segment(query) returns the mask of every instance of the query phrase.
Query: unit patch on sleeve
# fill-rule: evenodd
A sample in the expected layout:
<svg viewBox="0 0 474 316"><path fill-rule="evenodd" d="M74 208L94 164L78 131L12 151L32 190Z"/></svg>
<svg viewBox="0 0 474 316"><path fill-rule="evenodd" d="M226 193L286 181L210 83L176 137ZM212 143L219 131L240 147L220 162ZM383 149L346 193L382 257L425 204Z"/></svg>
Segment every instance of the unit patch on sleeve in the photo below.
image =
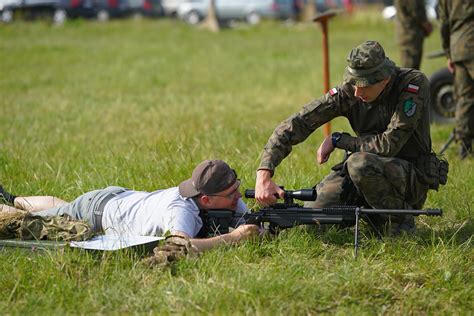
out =
<svg viewBox="0 0 474 316"><path fill-rule="evenodd" d="M403 109L405 114L407 117L411 117L415 114L416 110L416 104L413 100L413 98L408 98L410 99L405 100Z"/></svg>
<svg viewBox="0 0 474 316"><path fill-rule="evenodd" d="M417 94L419 91L419 86L413 84L409 84L407 88L406 87L406 91Z"/></svg>
<svg viewBox="0 0 474 316"><path fill-rule="evenodd" d="M329 90L330 95L333 96L338 93L338 90L335 88L333 88Z"/></svg>

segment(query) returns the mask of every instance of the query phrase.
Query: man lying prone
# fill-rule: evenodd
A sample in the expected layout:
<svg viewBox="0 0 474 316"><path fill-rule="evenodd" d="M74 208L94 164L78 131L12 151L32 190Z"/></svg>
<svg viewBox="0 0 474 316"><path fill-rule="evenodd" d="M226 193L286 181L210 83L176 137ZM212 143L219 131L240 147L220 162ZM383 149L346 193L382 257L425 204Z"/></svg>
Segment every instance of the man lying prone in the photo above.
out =
<svg viewBox="0 0 474 316"><path fill-rule="evenodd" d="M42 217L68 215L74 219L87 221L95 232L109 234L151 236L160 236L168 232L174 235L189 238L192 246L199 251L204 251L222 244L232 244L256 236L259 232L259 227L255 225L241 225L231 232L213 237L200 239L195 238L199 233L203 225L199 212L211 209L230 209L241 215L248 211L239 190L240 184L235 171L228 164L221 160L206 160L198 165L194 170L191 178L182 182L179 186L152 192L137 191L115 186L111 186L104 189L87 192L69 203L53 196L43 196L23 197L15 196L7 192L0 186L0 197L11 206L0 204L0 210L4 212L12 212L20 210L26 210Z"/></svg>

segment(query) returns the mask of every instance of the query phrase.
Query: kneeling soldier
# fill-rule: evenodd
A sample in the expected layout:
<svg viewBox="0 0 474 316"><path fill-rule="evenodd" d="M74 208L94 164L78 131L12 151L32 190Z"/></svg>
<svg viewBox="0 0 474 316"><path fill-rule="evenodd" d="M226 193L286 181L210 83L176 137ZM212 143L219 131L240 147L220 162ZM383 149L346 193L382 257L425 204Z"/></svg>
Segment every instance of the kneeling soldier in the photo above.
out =
<svg viewBox="0 0 474 316"><path fill-rule="evenodd" d="M304 204L309 207L322 207L340 205L355 205L383 209L421 209L425 201L429 188L438 189L439 183L445 183L447 176L447 163L438 159L432 152L431 146L429 112L430 94L429 83L425 75L417 70L399 68L387 57L381 45L374 41L367 41L352 50L347 59L347 65L342 84L332 89L325 95L307 104L298 112L280 124L273 133L264 148L256 180L256 199L263 205L273 204L276 200L275 195L283 196L283 192L271 179L275 169L292 150L292 146L302 142L319 127L336 117L342 116L347 118L356 135L336 132L324 139L317 152L317 160L320 165L326 162L336 147L352 153L344 162L334 167L332 172L317 185L317 201ZM380 224L391 222L391 233L397 234L401 231L413 232L415 228L413 216L387 217L373 219Z"/></svg>

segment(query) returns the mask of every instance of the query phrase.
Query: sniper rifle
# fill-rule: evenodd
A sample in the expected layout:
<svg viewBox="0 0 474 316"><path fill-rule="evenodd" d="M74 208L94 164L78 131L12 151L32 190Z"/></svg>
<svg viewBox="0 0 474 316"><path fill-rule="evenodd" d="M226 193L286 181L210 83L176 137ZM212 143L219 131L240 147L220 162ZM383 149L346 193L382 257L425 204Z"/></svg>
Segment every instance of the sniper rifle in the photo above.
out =
<svg viewBox="0 0 474 316"><path fill-rule="evenodd" d="M223 209L217 209L202 211L200 216L203 220L203 229L205 234L223 234L229 232L229 228L233 223L246 224L253 224L269 228L270 233L275 234L280 230L293 227L299 225L313 225L336 224L346 226L355 226L354 241L354 254L357 258L359 243L359 224L361 217L368 223L380 239L382 239L382 235L377 228L371 219L370 215L378 214L389 215L411 215L442 216L442 209L436 209L417 210L399 209L371 209L355 206L340 206L317 208L312 208L304 207L294 202L294 199L305 201L316 201L316 190L312 189L302 189L296 191L284 190L284 203L277 203L268 207L264 207L258 211L246 213L241 216L236 216L234 211ZM255 198L255 191L251 189L245 191L245 198Z"/></svg>

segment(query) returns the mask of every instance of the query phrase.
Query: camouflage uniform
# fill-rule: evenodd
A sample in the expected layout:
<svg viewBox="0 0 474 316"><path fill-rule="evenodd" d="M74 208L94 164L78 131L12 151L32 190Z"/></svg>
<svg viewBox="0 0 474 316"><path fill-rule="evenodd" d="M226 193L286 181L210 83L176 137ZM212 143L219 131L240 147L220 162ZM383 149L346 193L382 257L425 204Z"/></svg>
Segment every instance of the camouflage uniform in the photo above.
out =
<svg viewBox="0 0 474 316"><path fill-rule="evenodd" d="M443 49L445 50L447 57L451 59L455 66L454 84L457 104L456 111L456 133L457 139L462 141L462 145L468 150L464 152L465 155L472 150L472 141L474 138L474 2L471 0L440 0L437 7L438 19L439 17ZM461 150L461 155L463 158L463 153Z"/></svg>
<svg viewBox="0 0 474 316"><path fill-rule="evenodd" d="M320 126L338 116L346 117L355 133L355 137L343 133L335 147L352 152L346 162L333 167L334 172L328 175L317 187L318 198L315 202L306 206L320 207L347 204L365 204L374 208L421 208L426 198L428 187L424 171L416 167L423 164L431 155L431 144L429 120L429 109L430 95L428 79L420 72L413 69L400 69L386 57L382 47L376 42L366 42L350 52L344 78L344 83L330 90L326 95L307 104L298 112L280 124L273 133L263 151L259 168L273 171L290 152L293 146L303 141ZM367 103L354 96L354 85L362 87L374 84L390 76L390 81L374 102ZM351 184L355 189L356 195L350 193Z"/></svg>
<svg viewBox="0 0 474 316"><path fill-rule="evenodd" d="M396 21L396 32L401 50L401 67L420 69L421 61L423 50L423 45L424 39L427 35L422 25L428 21L426 16L425 1L423 0L395 0L394 4L397 12Z"/></svg>

